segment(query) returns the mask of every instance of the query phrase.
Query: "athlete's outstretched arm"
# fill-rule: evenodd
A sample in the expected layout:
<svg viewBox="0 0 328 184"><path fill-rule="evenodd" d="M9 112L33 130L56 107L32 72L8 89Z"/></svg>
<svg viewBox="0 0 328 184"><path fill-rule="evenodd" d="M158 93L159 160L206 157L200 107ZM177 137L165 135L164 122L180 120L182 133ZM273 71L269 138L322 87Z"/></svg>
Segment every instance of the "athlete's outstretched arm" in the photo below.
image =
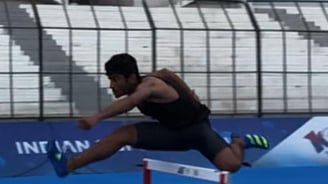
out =
<svg viewBox="0 0 328 184"><path fill-rule="evenodd" d="M126 97L113 102L111 105L96 113L90 116L81 118L78 121L79 127L83 129L89 129L100 120L116 116L117 115L127 112L133 108L152 95L153 88L151 83L147 81L140 83L135 92Z"/></svg>

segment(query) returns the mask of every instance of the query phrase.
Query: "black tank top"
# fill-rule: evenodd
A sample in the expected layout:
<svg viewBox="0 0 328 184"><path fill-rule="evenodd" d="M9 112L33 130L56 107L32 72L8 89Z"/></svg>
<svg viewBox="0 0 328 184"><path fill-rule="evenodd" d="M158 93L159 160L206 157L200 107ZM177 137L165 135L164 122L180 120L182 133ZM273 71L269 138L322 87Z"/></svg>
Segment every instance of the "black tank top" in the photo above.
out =
<svg viewBox="0 0 328 184"><path fill-rule="evenodd" d="M178 99L172 102L168 103L164 103L144 102L137 107L142 113L155 119L165 126L171 128L179 128L186 127L193 124L198 123L204 122L204 120L207 120L210 113L210 111L206 106L202 104L197 101L192 97L174 81L170 81L160 78L162 80L172 87L177 91L179 95Z"/></svg>

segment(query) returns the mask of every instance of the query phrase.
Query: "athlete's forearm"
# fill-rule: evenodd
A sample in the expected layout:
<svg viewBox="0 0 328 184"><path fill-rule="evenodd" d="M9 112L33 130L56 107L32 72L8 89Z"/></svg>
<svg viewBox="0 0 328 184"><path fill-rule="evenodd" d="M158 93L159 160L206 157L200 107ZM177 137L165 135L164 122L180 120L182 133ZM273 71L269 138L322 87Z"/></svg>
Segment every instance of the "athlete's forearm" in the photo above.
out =
<svg viewBox="0 0 328 184"><path fill-rule="evenodd" d="M97 113L95 115L98 120L102 120L103 119L108 118L127 112L133 108L152 95L152 83L148 81L149 82L146 81L142 83L144 84L140 84L134 92L126 97L121 99L114 102L108 107Z"/></svg>
<svg viewBox="0 0 328 184"><path fill-rule="evenodd" d="M120 114L125 113L132 109L134 106L135 108L135 104L130 100L126 98L125 98L123 99L122 99L115 101L109 106L100 111L94 115L98 120L100 120L113 117Z"/></svg>

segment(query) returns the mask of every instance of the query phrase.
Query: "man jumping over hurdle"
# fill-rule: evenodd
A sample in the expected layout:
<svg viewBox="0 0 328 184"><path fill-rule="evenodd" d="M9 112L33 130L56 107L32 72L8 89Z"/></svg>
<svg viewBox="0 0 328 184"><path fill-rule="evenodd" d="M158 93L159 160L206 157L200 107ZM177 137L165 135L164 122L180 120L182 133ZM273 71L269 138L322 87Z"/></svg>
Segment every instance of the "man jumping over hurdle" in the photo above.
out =
<svg viewBox="0 0 328 184"><path fill-rule="evenodd" d="M199 99L195 94L182 79L172 72L166 69L159 70L144 76L140 76L135 58L128 54L123 53L112 56L105 64L105 68L114 96L120 99L115 101L108 107L88 117L83 117L78 120L78 126L82 129L89 130L100 120L112 117L127 112L136 106L144 115L150 116L155 121L147 122L141 122L134 124L126 125L121 127L83 152L69 158L66 154L59 151L55 145L55 141L50 141L48 145L48 156L53 166L56 173L60 178L66 176L71 172L86 165L109 157L115 153L122 147L126 145L130 145L134 147L151 150L174 151L180 151L193 149L197 150L214 164L218 169L233 172L239 171L243 161L244 149L249 148L254 148L269 149L269 143L267 139L260 135L249 134L243 135L232 134L232 142L229 144L211 128L209 121L210 109L201 103Z"/></svg>

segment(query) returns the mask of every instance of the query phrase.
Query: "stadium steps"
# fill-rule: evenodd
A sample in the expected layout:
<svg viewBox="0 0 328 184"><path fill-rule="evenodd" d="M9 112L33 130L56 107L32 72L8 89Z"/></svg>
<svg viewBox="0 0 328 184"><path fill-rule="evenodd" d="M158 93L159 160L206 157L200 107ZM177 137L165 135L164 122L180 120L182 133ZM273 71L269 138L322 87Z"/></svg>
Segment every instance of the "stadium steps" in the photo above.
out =
<svg viewBox="0 0 328 184"><path fill-rule="evenodd" d="M99 107L98 101L99 99L106 104L110 102L111 98L108 94L106 89L99 89L99 83L95 81L93 77L87 75L87 73L80 66L76 65L73 60L70 66L69 58L61 48L49 34L43 32L43 43L44 49L43 62L43 68L46 76L49 76L54 83L55 87L60 88L63 95L69 99L69 96L72 95L72 103L74 103L77 110L80 114L95 112ZM33 29L16 29L12 31L11 38L18 44L27 56L29 56L35 65L39 65L38 46L36 42L38 35L37 31ZM11 12L15 12L11 16L13 20L18 20L25 23L23 24L32 27L35 25L35 20L33 20L25 10L20 8L18 3L10 2ZM73 75L72 79L74 82L71 89L70 86L69 75L64 73L70 72L70 67L73 72L79 73L79 75ZM1 21L0 24L4 24Z"/></svg>
<svg viewBox="0 0 328 184"><path fill-rule="evenodd" d="M305 32L306 28L304 24L305 22L307 25L308 30L315 31L323 31L320 26L316 26L315 22L309 21L306 20L302 15L298 14L289 14L286 9L276 9L276 10L279 15L279 19L272 10L272 9L259 8L255 8L255 12L258 13L266 13L272 18L277 21L282 21L284 25L288 27L293 30L304 30L297 33L302 36L305 39L309 39L314 40L314 42L323 47L327 47L328 45L328 41L327 32L312 32L310 36L309 33Z"/></svg>

